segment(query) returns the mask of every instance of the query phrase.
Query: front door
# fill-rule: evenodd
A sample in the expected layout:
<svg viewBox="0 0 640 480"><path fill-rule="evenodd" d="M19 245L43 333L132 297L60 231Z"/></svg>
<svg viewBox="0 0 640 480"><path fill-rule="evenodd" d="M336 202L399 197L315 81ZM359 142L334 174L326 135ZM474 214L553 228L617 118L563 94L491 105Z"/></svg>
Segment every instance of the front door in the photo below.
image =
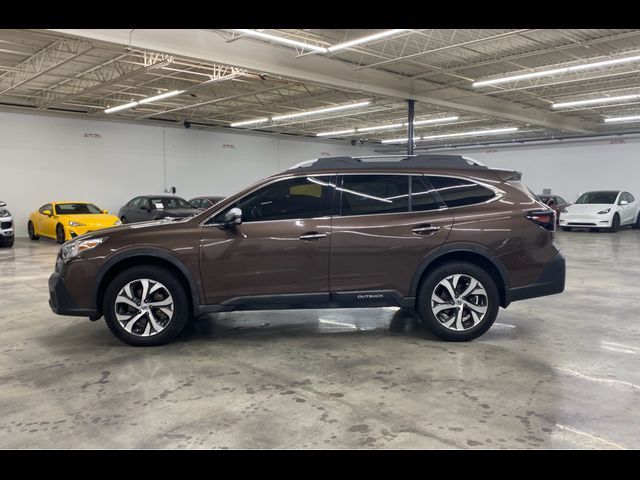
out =
<svg viewBox="0 0 640 480"><path fill-rule="evenodd" d="M328 299L329 256L331 237L331 223L330 208L335 188L334 176L320 175L281 179L254 190L207 221L203 227L200 248L200 262L202 283L208 305L226 302L236 305L256 305L282 301L286 304L295 303L297 297L302 303L311 298L308 294L315 294L314 299L320 301ZM220 229L226 211L235 207L242 209L242 224L229 228Z"/></svg>
<svg viewBox="0 0 640 480"><path fill-rule="evenodd" d="M332 223L332 242L330 268L330 284L332 293L346 301L372 297L358 297L372 291L389 291L382 296L408 296L413 275L424 258L443 244L452 229L453 217L433 194L432 189L422 175L368 175L343 175L340 190L340 208ZM383 302L389 299L380 297Z"/></svg>

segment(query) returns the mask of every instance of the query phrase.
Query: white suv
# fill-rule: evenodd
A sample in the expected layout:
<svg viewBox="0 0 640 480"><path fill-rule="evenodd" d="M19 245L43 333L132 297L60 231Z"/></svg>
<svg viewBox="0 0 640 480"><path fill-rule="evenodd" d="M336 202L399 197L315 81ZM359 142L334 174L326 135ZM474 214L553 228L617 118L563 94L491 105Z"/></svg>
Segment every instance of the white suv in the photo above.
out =
<svg viewBox="0 0 640 480"><path fill-rule="evenodd" d="M0 201L0 247L12 247L14 243L14 223L10 212L6 207L6 203Z"/></svg>
<svg viewBox="0 0 640 480"><path fill-rule="evenodd" d="M606 229L611 232L616 232L620 227L629 225L636 229L640 228L640 203L630 192L610 190L608 191L594 191L583 193L574 203L563 210L560 215L559 223L562 230L568 231L574 228L587 228L591 230Z"/></svg>

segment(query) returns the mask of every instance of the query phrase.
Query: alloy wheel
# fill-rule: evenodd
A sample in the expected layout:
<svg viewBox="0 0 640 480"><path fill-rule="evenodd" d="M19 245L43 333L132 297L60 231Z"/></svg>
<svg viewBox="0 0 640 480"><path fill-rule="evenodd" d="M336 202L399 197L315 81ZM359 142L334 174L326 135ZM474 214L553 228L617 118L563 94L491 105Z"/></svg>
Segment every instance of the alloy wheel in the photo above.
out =
<svg viewBox="0 0 640 480"><path fill-rule="evenodd" d="M136 279L126 284L120 291L115 300L115 315L121 327L127 332L137 336L146 337L154 336L164 330L170 323L174 313L174 301L167 287L158 281L149 279Z"/></svg>
<svg viewBox="0 0 640 480"><path fill-rule="evenodd" d="M446 277L437 284L433 291L431 298L431 308L434 316L442 326L455 331L466 331L481 323L486 314L488 306L488 295L483 285L475 278L466 274L454 274Z"/></svg>

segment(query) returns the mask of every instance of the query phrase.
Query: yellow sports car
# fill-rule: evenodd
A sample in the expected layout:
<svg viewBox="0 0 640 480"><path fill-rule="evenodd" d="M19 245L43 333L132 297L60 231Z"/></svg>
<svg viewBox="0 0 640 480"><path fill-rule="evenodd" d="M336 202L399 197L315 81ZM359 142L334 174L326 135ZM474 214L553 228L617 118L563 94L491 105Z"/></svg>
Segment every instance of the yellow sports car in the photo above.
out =
<svg viewBox="0 0 640 480"><path fill-rule="evenodd" d="M62 243L77 236L93 231L120 225L121 221L116 215L108 215L108 211L100 209L92 203L78 202L52 202L44 205L37 211L30 214L28 225L28 235L33 240L38 240L40 236L53 238Z"/></svg>

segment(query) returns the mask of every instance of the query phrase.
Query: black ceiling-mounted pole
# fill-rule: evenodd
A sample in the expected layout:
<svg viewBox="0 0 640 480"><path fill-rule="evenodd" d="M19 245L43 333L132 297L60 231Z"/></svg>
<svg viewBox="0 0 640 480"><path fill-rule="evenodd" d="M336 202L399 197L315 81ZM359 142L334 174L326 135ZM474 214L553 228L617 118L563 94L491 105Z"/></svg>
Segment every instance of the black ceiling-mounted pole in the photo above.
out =
<svg viewBox="0 0 640 480"><path fill-rule="evenodd" d="M408 155L413 155L414 149L414 140L413 142L414 134L414 114L415 100L411 99L407 100L408 104L408 129L407 152Z"/></svg>

